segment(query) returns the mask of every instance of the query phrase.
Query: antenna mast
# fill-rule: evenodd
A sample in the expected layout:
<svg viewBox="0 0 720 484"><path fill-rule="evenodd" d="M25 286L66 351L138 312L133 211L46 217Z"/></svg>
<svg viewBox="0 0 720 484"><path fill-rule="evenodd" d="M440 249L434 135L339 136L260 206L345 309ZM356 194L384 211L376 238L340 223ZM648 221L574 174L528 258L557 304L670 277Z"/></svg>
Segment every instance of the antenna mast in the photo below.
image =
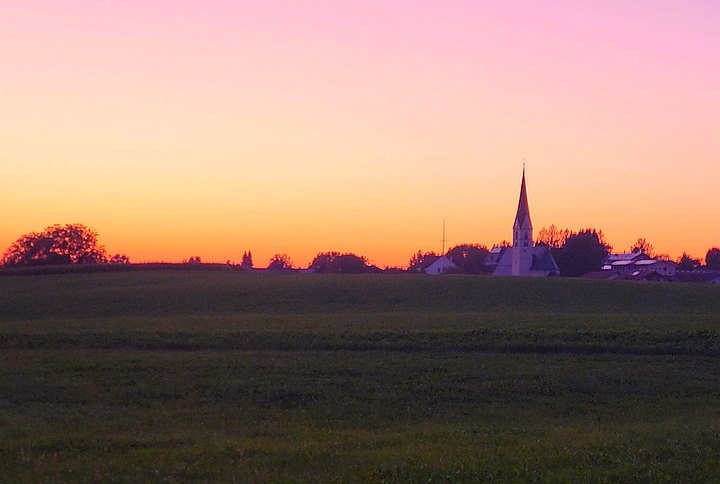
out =
<svg viewBox="0 0 720 484"><path fill-rule="evenodd" d="M443 218L443 227L442 246L442 250L441 255L443 255L445 254L446 234L446 225L445 218Z"/></svg>

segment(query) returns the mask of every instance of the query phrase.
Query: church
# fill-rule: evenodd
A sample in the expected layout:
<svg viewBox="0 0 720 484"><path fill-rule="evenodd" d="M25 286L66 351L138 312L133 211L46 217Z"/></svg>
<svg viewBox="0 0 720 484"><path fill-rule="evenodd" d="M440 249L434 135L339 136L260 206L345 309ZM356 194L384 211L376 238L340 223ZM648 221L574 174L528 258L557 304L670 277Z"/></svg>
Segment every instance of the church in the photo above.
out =
<svg viewBox="0 0 720 484"><path fill-rule="evenodd" d="M526 186L525 171L524 166L518 208L513 227L513 243L510 247L495 247L488 256L487 263L496 266L492 275L519 276L535 276L540 277L559 276L559 269L548 247L544 245L533 245L533 229L531 220Z"/></svg>

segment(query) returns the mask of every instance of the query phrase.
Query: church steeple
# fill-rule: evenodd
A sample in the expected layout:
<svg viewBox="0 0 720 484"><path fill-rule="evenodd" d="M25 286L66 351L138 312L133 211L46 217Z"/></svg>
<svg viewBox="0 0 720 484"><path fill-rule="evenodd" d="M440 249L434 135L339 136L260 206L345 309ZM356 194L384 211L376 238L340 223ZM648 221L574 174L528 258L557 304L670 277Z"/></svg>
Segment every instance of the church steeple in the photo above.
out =
<svg viewBox="0 0 720 484"><path fill-rule="evenodd" d="M532 225L530 217L529 205L527 195L525 173L525 168L523 165L523 173L518 207L513 229L513 247L532 247Z"/></svg>

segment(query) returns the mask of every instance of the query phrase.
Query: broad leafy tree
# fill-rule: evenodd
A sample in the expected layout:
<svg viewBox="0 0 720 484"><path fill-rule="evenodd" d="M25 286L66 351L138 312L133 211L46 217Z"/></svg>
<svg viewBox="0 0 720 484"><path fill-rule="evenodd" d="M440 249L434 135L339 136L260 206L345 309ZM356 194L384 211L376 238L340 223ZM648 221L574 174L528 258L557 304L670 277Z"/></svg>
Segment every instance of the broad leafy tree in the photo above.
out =
<svg viewBox="0 0 720 484"><path fill-rule="evenodd" d="M331 266L332 266L336 258L340 256L340 252L329 251L331 252L324 252L318 253L309 265L309 269L311 269L316 273L328 273L332 272Z"/></svg>
<svg viewBox="0 0 720 484"><path fill-rule="evenodd" d="M118 265L123 264L129 264L130 262L129 258L127 255L123 254L115 254L108 259L109 264L114 264Z"/></svg>
<svg viewBox="0 0 720 484"><path fill-rule="evenodd" d="M712 269L716 269L720 270L720 248L716 247L711 247L713 248L709 249L706 255L705 261L707 268Z"/></svg>
<svg viewBox="0 0 720 484"><path fill-rule="evenodd" d="M536 243L546 245L551 248L556 249L564 246L566 241L573 233L568 229L560 229L553 225L551 226L542 228L539 232L536 239Z"/></svg>
<svg viewBox="0 0 720 484"><path fill-rule="evenodd" d="M366 257L350 253L326 252L318 253L309 266L310 269L317 273L357 274L370 272L371 268Z"/></svg>
<svg viewBox="0 0 720 484"><path fill-rule="evenodd" d="M485 259L489 252L487 247L477 244L461 244L450 249L447 253L447 255L463 274L479 274L483 272Z"/></svg>
<svg viewBox="0 0 720 484"><path fill-rule="evenodd" d="M633 252L637 251L650 257L654 257L654 249L653 245L648 242L645 238L639 238L631 248L630 251Z"/></svg>
<svg viewBox="0 0 720 484"><path fill-rule="evenodd" d="M598 231L594 229L586 229L570 235L562 248L553 252L553 254L562 276L577 277L589 272L600 270L604 259L609 253L611 248L605 241L602 231Z"/></svg>
<svg viewBox="0 0 720 484"><path fill-rule="evenodd" d="M411 257L408 264L408 272L422 272L423 266L431 264L441 256L432 251L423 253L422 251L419 251Z"/></svg>
<svg viewBox="0 0 720 484"><path fill-rule="evenodd" d="M91 264L104 263L108 261L108 256L105 249L98 241L96 231L80 224L69 224L64 226L58 225L51 226L39 233L30 233L22 236L7 249L0 261L0 265L8 267L23 266L74 264Z"/></svg>
<svg viewBox="0 0 720 484"><path fill-rule="evenodd" d="M684 252L677 262L679 270L694 270L701 266L701 262L700 259L693 258L688 254Z"/></svg>
<svg viewBox="0 0 720 484"><path fill-rule="evenodd" d="M292 262L287 254L276 254L271 257L268 266L268 270L282 270L291 269L293 266Z"/></svg>

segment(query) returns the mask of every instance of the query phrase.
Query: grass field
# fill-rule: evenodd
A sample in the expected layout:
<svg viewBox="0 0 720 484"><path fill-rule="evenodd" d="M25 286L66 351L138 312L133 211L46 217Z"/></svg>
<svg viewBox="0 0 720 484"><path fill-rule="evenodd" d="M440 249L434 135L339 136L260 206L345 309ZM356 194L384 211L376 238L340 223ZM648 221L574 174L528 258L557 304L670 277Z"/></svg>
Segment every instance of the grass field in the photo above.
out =
<svg viewBox="0 0 720 484"><path fill-rule="evenodd" d="M719 482L720 475L720 287L709 285L523 279L464 276L313 276L153 270L149 271L0 277L0 482Z"/></svg>

